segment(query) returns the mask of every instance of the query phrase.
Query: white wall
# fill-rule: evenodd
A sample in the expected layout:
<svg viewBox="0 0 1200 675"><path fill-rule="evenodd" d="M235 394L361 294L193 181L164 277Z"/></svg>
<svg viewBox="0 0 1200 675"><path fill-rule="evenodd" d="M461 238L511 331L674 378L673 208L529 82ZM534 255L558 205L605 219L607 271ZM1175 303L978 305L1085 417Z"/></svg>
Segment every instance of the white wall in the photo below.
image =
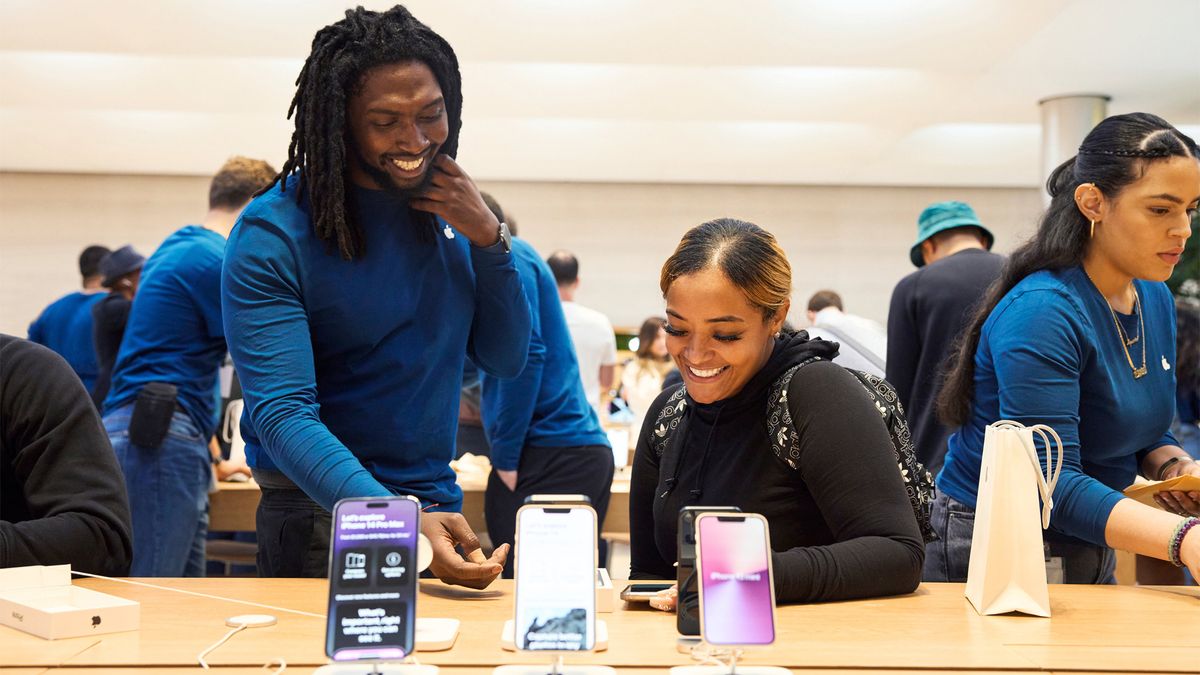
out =
<svg viewBox="0 0 1200 675"><path fill-rule="evenodd" d="M933 200L960 199L971 203L997 237L997 251L1010 251L1017 239L1031 233L1041 207L1037 191L1030 189L760 186L656 184L481 182L518 221L521 235L545 255L558 248L570 249L580 258L582 283L578 301L607 313L615 325L636 327L644 318L663 310L657 283L659 269L686 229L717 216L731 216L753 221L778 235L794 268L793 320L803 326L803 308L810 294L821 287L840 291L849 311L884 321L893 284L913 269L907 257L919 211ZM184 224L197 222L206 211L207 177L68 174L0 173L0 332L24 336L29 322L51 301L78 286L76 259L82 247L97 242L114 248L130 242L147 256L168 233Z"/></svg>

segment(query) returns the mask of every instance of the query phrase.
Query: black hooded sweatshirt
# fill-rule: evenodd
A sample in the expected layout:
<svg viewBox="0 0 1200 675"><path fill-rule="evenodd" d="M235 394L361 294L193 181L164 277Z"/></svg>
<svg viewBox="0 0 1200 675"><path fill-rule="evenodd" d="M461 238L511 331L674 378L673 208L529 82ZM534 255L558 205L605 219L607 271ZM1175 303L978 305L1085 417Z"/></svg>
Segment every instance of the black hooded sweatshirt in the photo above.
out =
<svg viewBox="0 0 1200 675"><path fill-rule="evenodd" d="M687 397L683 417L659 459L651 442L658 413L678 387L665 390L651 407L638 440L630 492L631 579L675 578L677 516L680 508L687 505L738 506L742 511L762 514L769 522L776 595L779 602L813 602L910 593L919 583L924 557L923 541L899 471L887 429L864 388L852 373L827 360L808 364L796 372L788 389L789 406L801 445L796 470L775 456L767 435L768 392L772 384L788 369L814 356L833 358L838 344L814 339L801 332L779 338L766 364L733 398L702 405Z"/></svg>

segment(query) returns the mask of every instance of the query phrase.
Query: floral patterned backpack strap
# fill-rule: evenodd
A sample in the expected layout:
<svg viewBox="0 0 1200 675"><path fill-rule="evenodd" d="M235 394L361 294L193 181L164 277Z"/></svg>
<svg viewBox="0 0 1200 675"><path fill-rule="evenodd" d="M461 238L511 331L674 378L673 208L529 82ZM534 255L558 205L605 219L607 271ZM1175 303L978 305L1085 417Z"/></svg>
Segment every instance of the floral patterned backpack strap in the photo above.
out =
<svg viewBox="0 0 1200 675"><path fill-rule="evenodd" d="M667 447L670 438L682 419L687 406L685 386L680 386L668 399L664 406L659 412L655 422L651 446L656 456L661 459Z"/></svg>

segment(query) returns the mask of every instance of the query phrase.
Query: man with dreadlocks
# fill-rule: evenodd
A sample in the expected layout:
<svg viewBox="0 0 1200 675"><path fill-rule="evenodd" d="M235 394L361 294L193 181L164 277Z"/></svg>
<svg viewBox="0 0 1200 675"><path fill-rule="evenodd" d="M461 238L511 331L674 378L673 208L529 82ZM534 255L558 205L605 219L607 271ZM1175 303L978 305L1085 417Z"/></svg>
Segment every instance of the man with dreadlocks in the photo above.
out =
<svg viewBox="0 0 1200 675"><path fill-rule="evenodd" d="M489 560L459 510L462 496L451 468L464 357L495 376L512 377L522 370L530 336L530 317L511 254L507 228L489 211L473 182L455 161L462 101L458 62L449 44L399 5L383 13L358 8L316 34L289 113L296 118L288 159L275 182L247 208L226 249L223 299L230 350L242 382L246 404L242 425L248 461L263 491L257 516L260 574L267 576L325 576L332 506L341 498L401 494L417 496L425 507L420 526L435 548L431 570L444 581L483 588L500 573L509 548L499 545Z"/></svg>

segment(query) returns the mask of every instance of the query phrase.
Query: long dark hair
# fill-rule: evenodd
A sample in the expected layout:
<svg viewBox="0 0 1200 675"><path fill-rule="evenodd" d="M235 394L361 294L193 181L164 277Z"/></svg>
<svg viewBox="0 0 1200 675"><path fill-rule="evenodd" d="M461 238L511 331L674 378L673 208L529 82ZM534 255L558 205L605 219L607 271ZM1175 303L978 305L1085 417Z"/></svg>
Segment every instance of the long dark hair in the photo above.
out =
<svg viewBox="0 0 1200 675"><path fill-rule="evenodd" d="M1081 264L1090 243L1090 222L1075 204L1075 190L1080 184L1091 183L1107 198L1113 199L1126 187L1143 176L1147 163L1175 156L1200 158L1196 143L1159 117L1145 113L1134 113L1106 118L1087 135L1075 156L1057 167L1049 177L1046 187L1052 199L1033 237L1012 252L998 279L989 288L950 360L946 378L938 398L938 413L944 423L958 427L968 421L973 406L975 357L983 324L1001 299L1024 278L1037 271L1063 269Z"/></svg>
<svg viewBox="0 0 1200 675"><path fill-rule="evenodd" d="M297 204L307 198L316 235L332 247L335 243L344 259L353 259L366 252L363 232L352 211L346 189L347 147L350 142L346 116L346 103L361 86L364 74L375 66L416 60L429 67L441 88L448 117L449 135L439 151L455 158L461 125L462 93L458 61L449 43L399 4L383 13L358 8L347 10L345 18L318 31L296 83L298 87L287 116L296 120L286 163L265 192L278 182L284 190L289 175L299 172L299 187L296 191ZM437 218L426 212L410 210L414 223L433 225Z"/></svg>

